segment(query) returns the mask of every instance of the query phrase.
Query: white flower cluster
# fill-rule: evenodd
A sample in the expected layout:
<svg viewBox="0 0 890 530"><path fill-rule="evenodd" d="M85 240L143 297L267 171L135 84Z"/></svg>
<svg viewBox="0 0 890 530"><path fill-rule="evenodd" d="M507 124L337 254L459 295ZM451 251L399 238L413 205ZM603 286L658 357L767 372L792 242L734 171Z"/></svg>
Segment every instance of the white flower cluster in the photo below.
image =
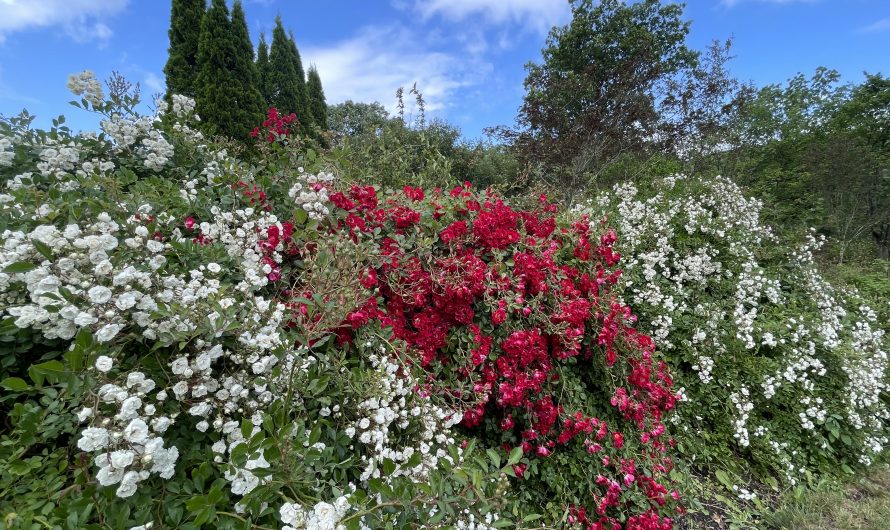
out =
<svg viewBox="0 0 890 530"><path fill-rule="evenodd" d="M423 397L414 392L416 382L406 374L403 368L389 358L386 347L381 343L375 353L373 343L369 342L364 345L368 359L377 373L375 395L357 404L358 413L362 416L345 432L357 439L367 450L362 459L365 467L360 477L362 481L381 477L381 467L385 458L395 463L395 469L383 478L388 481L400 476L405 476L416 482L425 482L430 472L438 467L440 460L444 459L456 465L446 448L456 443L450 428L463 420L460 412L445 409L433 403L429 397Z"/></svg>
<svg viewBox="0 0 890 530"><path fill-rule="evenodd" d="M286 502L279 508L279 514L284 525L281 530L345 530L346 526L340 523L345 517L350 509L350 505L347 496L340 496L331 503L322 501L317 503L309 510L298 504Z"/></svg>
<svg viewBox="0 0 890 530"><path fill-rule="evenodd" d="M289 367L296 363L281 334L285 306L257 295L256 290L267 284L271 267L263 238L267 228L280 224L273 214L251 208L223 211L220 205L210 209L208 220L196 227L204 240L221 246L231 263L224 267L209 259L186 268L169 266L179 258L173 245L190 244L196 233L181 233L181 221L146 204L136 206L108 201L109 210L60 227L45 220L50 205L17 204L12 212L21 218L43 221L32 228L0 232L0 271L0 305L4 314L12 316L17 327L38 329L48 338L72 339L80 329L89 329L99 344L113 343L122 335L139 337L165 345L178 344L182 354L170 360L171 386L148 398L156 383L139 372L113 372L114 360L108 355L98 356L93 367L98 374L119 373L94 392L95 404L80 413L81 421L91 420L77 442L81 450L97 453L98 478L103 485L119 484L118 495L132 496L137 484L153 473L169 479L178 453L176 447L165 448L161 435L179 415L158 413L169 392L199 431L214 430L226 439L213 448L220 461L244 440L239 426L245 417L260 425L260 413L274 399L270 375L279 363ZM52 179L38 183L54 193L72 191L70 183L115 168L114 156L132 154L159 169L173 148L150 119L124 119L116 114L102 124L115 143L105 145L111 159L94 158L81 163L83 145L76 141L38 144L38 171ZM252 456L242 468L228 465L226 473L235 494L248 494L261 480L250 471L269 465L261 454ZM31 173L22 174L4 184L16 194L33 185ZM194 108L191 99L173 97L173 112L188 115ZM232 168L234 163L221 153L206 153L219 167ZM283 258L281 244L270 257L279 263Z"/></svg>
<svg viewBox="0 0 890 530"><path fill-rule="evenodd" d="M170 99L170 103L162 100L158 102L158 114L163 115L168 113L172 113L173 117L182 120L188 119L197 117L194 115L196 106L195 101L189 97L177 94L173 94Z"/></svg>
<svg viewBox="0 0 890 530"><path fill-rule="evenodd" d="M104 101L103 91L100 83L93 72L89 70L85 70L78 74L73 74L69 76L67 84L68 89L76 95L82 95L90 103L94 106L101 106Z"/></svg>
<svg viewBox="0 0 890 530"><path fill-rule="evenodd" d="M94 463L99 469L95 477L101 486L119 485L115 495L124 498L132 496L136 491L138 483L147 479L154 473L167 480L173 476L179 452L176 447L165 448L162 436L176 418L160 414L158 408L166 399L166 392L162 390L151 397L149 393L155 389L156 383L140 372L129 372L123 385L104 383L96 393L94 406L82 409L77 416L82 421L92 420L91 425L83 430L77 444L78 448L85 452L96 453ZM93 366L101 376L113 369L113 360L106 356L99 356Z"/></svg>
<svg viewBox="0 0 890 530"><path fill-rule="evenodd" d="M304 174L302 168L297 168L300 174L297 178L297 182L292 186L288 193L298 206L305 210L311 219L320 220L330 213L327 203L329 202L328 191L330 184L335 179L332 173L320 172L317 174Z"/></svg>
<svg viewBox="0 0 890 530"><path fill-rule="evenodd" d="M0 167L6 167L11 166L15 155L14 145L11 139L3 136L0 140Z"/></svg>
<svg viewBox="0 0 890 530"><path fill-rule="evenodd" d="M646 192L631 184L621 184L580 210L597 220L606 215L618 232L628 302L640 316L640 328L656 339L661 349L674 350L697 375L705 393L730 383L724 372L737 379L739 361L726 353L746 349L757 361L758 368L735 383L750 388L763 388L762 394L732 393L735 414L731 415L738 445L752 444L747 431L765 433L773 420L787 427L793 420L802 427L798 435L812 437L815 444L825 447L828 431L819 427L833 411L846 416L849 425L874 441L883 438L890 415L880 397L886 386L888 366L886 338L873 313L855 292L841 292L830 285L820 274L813 255L825 239L810 235L802 245L774 258L780 241L760 219L761 201L746 198L741 189L728 178L695 178L679 175L656 180ZM839 393L827 374L846 373L846 387ZM863 445L862 452L871 454L881 443ZM777 409L790 416L784 422L775 417ZM714 410L709 413L719 417L725 412Z"/></svg>
<svg viewBox="0 0 890 530"><path fill-rule="evenodd" d="M749 391L746 387L742 386L739 392L730 393L730 400L733 404L738 414L735 420L734 424L736 431L734 435L741 447L746 447L750 444L749 439L749 432L746 426L749 418L749 413L753 410L754 405L749 399L750 395Z"/></svg>

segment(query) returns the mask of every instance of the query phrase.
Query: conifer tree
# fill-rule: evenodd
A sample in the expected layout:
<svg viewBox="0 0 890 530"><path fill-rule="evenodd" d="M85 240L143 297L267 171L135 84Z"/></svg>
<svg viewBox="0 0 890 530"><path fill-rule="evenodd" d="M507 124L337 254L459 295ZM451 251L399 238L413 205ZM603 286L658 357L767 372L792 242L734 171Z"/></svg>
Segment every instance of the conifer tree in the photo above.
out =
<svg viewBox="0 0 890 530"><path fill-rule="evenodd" d="M280 17L276 17L276 23L273 33L269 61L269 68L267 80L270 91L270 104L282 113L287 114L291 112L298 113L298 119L302 122L303 118L298 112L300 108L300 97L295 66L292 56L291 43L283 26Z"/></svg>
<svg viewBox="0 0 890 530"><path fill-rule="evenodd" d="M225 0L212 0L211 5L203 17L197 57L198 70L195 89L196 109L208 133L224 135L240 138L250 132L239 128L235 114L231 111L236 108L239 102L239 87L233 75L232 68L233 59L236 54L236 47L232 35L233 30Z"/></svg>
<svg viewBox="0 0 890 530"><path fill-rule="evenodd" d="M272 106L272 99L273 91L269 82L270 73L269 50L264 34L261 32L257 52L257 57L256 62L258 77L258 86L264 100L264 107L268 107Z"/></svg>
<svg viewBox="0 0 890 530"><path fill-rule="evenodd" d="M305 72L303 68L301 59L292 31L289 37L290 56L294 66L294 74L298 97L296 111L299 121L308 127L314 122L313 117L309 109L308 97L306 83Z"/></svg>
<svg viewBox="0 0 890 530"><path fill-rule="evenodd" d="M327 107L320 77L316 68L312 66L308 69L307 92L309 107L309 111L313 118L315 124L319 126L322 130L327 130Z"/></svg>
<svg viewBox="0 0 890 530"><path fill-rule="evenodd" d="M197 58L202 19L205 11L205 0L172 0L170 26L168 33L169 37L168 59L164 69L168 97L172 94L180 94L194 97L197 72Z"/></svg>
<svg viewBox="0 0 890 530"><path fill-rule="evenodd" d="M231 21L232 27L231 37L235 48L235 54L232 59L232 74L236 84L238 104L236 108L232 109L238 130L234 131L232 136L239 139L245 138L249 131L261 122L265 110L263 98L259 88L260 77L254 59L254 51L241 2L241 0L235 0L232 11Z"/></svg>

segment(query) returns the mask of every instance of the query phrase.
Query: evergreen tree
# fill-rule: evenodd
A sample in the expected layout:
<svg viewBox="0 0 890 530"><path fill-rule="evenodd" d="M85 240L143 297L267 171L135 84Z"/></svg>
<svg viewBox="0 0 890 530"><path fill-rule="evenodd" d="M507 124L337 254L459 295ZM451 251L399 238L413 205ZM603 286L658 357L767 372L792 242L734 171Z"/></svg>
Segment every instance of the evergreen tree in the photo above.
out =
<svg viewBox="0 0 890 530"><path fill-rule="evenodd" d="M238 106L240 88L233 75L233 59L236 54L236 47L232 35L233 30L225 0L212 0L211 5L203 17L197 57L198 70L195 89L196 109L208 133L224 135L240 138L248 132L237 124L236 115L231 111Z"/></svg>
<svg viewBox="0 0 890 530"><path fill-rule="evenodd" d="M305 72L303 68L301 59L292 31L289 40L289 50L291 59L294 65L294 71L295 81L297 88L298 99L297 106L295 111L299 120L308 127L314 122L313 117L310 111L307 92Z"/></svg>
<svg viewBox="0 0 890 530"><path fill-rule="evenodd" d="M300 109L300 91L295 70L295 66L292 56L291 43L283 26L280 17L276 17L276 24L274 29L270 51L267 82L270 89L270 104L280 112L286 114L293 112L297 113ZM303 120L302 116L298 114L298 119Z"/></svg>
<svg viewBox="0 0 890 530"><path fill-rule="evenodd" d="M309 113L311 114L315 124L319 126L322 130L327 130L327 107L320 77L316 68L313 66L308 69L307 90Z"/></svg>
<svg viewBox="0 0 890 530"><path fill-rule="evenodd" d="M202 18L205 10L205 0L172 0L169 38L168 59L164 69L168 97L172 94L180 94L194 97L197 72L197 60Z"/></svg>
<svg viewBox="0 0 890 530"><path fill-rule="evenodd" d="M258 86L264 100L264 106L267 108L272 106L272 99L273 91L270 85L270 72L269 49L264 36L261 32L259 43L257 49L257 56L256 63L259 81Z"/></svg>
<svg viewBox="0 0 890 530"><path fill-rule="evenodd" d="M238 92L238 106L231 110L235 115L237 129L232 136L239 139L243 138L257 125L261 122L264 112L264 100L259 88L260 77L254 59L254 50L249 34L242 5L240 0L235 0L233 7L231 20L232 26L232 38L235 50L235 54L232 59L232 72Z"/></svg>

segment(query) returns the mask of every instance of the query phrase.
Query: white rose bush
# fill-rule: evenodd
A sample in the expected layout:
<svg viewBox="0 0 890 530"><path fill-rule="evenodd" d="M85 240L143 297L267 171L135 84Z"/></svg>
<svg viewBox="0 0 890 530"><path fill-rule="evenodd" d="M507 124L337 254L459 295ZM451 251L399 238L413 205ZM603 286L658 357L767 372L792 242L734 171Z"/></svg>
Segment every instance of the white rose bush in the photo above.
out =
<svg viewBox="0 0 890 530"><path fill-rule="evenodd" d="M720 479L744 500L751 500L748 483L784 487L817 482L824 476L848 475L879 458L888 443L888 356L886 300L873 305L853 289L835 288L822 276L814 255L825 239L810 233L797 242L785 243L760 219L761 204L728 179L673 175L638 184L621 184L590 203L589 210L608 217L622 236L618 248L624 254L625 296L640 316L640 329L656 338L682 390L684 404L673 418L685 453L693 456L699 465L721 470Z"/></svg>

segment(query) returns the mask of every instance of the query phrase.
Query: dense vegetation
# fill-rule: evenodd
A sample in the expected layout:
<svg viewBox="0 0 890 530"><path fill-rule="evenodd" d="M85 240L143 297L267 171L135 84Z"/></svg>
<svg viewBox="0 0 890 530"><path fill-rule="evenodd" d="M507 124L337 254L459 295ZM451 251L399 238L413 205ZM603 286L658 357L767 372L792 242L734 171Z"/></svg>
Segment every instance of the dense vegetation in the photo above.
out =
<svg viewBox="0 0 890 530"><path fill-rule="evenodd" d="M877 73L852 86L827 69L759 89L729 76L730 42L699 51L688 48L682 6L657 1L575 0L571 23L550 33L541 63L528 66L527 95L514 125L494 128L490 140L467 143L447 121L426 118L421 90L399 91L395 116L378 103L347 102L327 107L317 70L304 71L295 43L278 19L270 47L262 36L255 58L240 5L173 0L167 73L170 92L154 116L139 116L135 91L120 78L110 79L108 98L89 71L70 78L79 106L102 115L101 133L73 133L60 117L49 131L32 129L25 115L0 122L0 365L0 528L252 528L265 529L414 528L785 528L881 518L853 510L810 516L806 509L850 480L878 496L864 475L883 461L888 438L887 351L890 316L890 81ZM419 115L406 120L404 97L415 97Z"/></svg>

